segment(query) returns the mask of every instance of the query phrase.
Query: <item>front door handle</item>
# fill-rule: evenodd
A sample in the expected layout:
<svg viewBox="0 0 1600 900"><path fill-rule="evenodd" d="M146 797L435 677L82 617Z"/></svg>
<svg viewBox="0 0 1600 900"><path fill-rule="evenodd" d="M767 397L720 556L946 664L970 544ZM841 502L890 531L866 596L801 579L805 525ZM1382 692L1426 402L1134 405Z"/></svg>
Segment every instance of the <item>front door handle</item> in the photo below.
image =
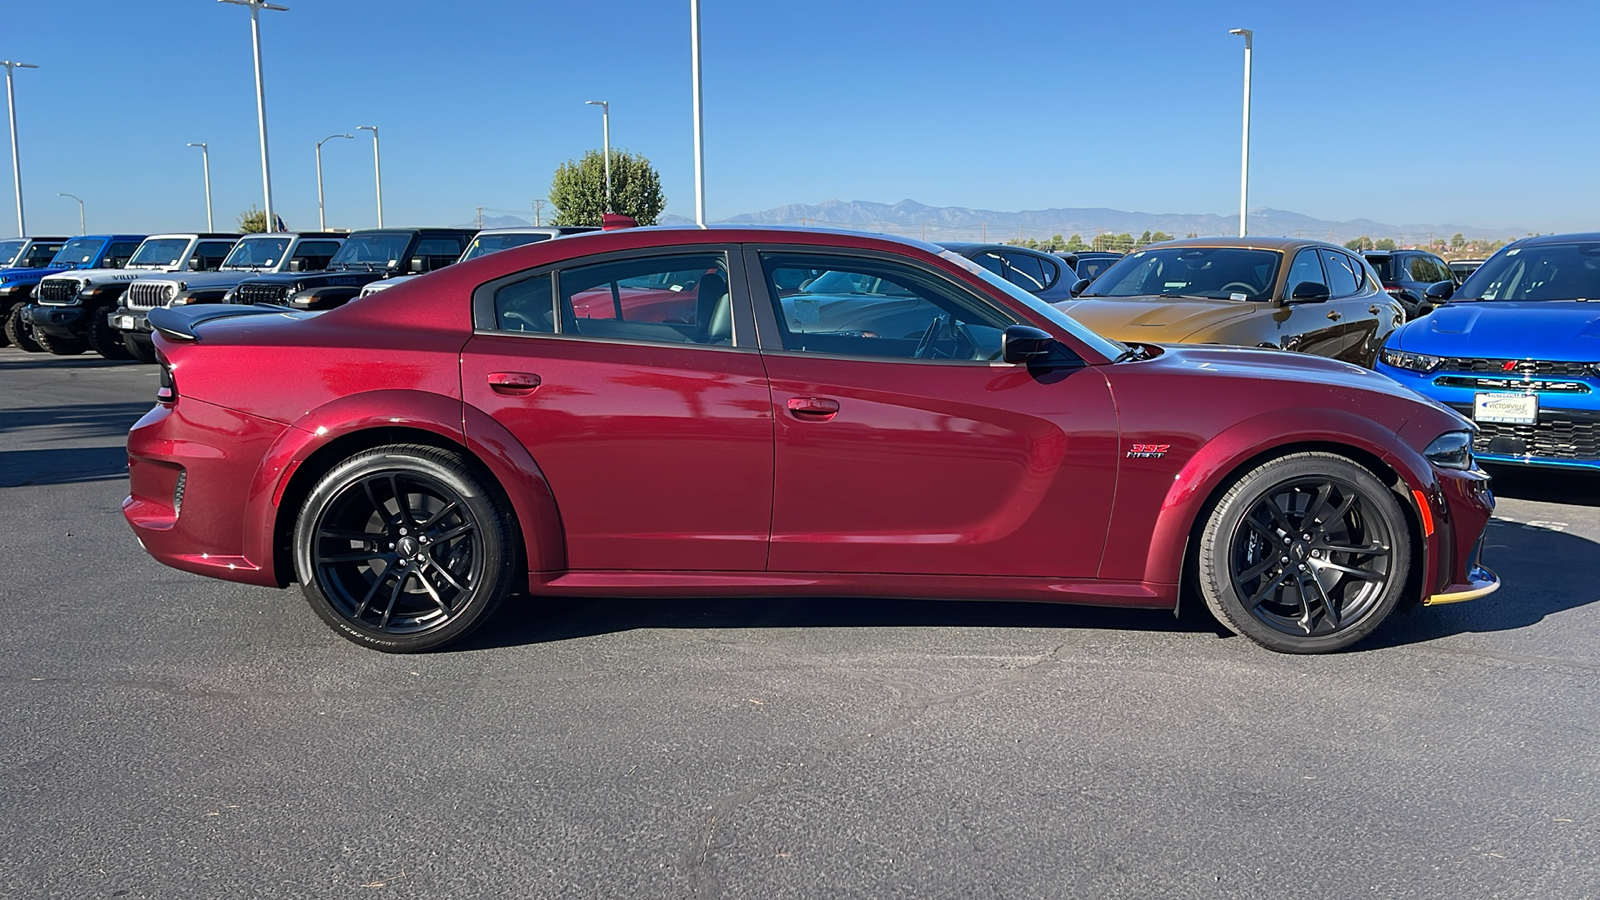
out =
<svg viewBox="0 0 1600 900"><path fill-rule="evenodd" d="M1379 314L1381 311L1377 305L1369 306L1369 313L1375 314Z"/></svg>
<svg viewBox="0 0 1600 900"><path fill-rule="evenodd" d="M487 375L488 383L494 392L504 395L518 396L530 394L536 390L542 383L539 375L531 373L509 372L497 372Z"/></svg>
<svg viewBox="0 0 1600 900"><path fill-rule="evenodd" d="M1337 311L1331 311L1327 313L1327 318L1331 320L1337 321L1342 319L1342 314Z"/></svg>
<svg viewBox="0 0 1600 900"><path fill-rule="evenodd" d="M795 397L787 400L787 408L794 417L805 420L826 421L832 419L838 412L840 408L838 401L828 398L806 397Z"/></svg>

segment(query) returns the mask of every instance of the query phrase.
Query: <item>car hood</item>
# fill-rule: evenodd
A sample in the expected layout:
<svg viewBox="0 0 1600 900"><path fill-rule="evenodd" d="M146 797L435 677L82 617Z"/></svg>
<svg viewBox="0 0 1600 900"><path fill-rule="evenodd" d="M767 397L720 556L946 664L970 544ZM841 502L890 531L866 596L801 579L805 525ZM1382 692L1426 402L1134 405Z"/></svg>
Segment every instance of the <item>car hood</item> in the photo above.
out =
<svg viewBox="0 0 1600 900"><path fill-rule="evenodd" d="M1600 302L1568 301L1469 301L1442 307L1396 331L1389 345L1398 349L1443 356L1490 358L1533 358L1590 362L1600 360Z"/></svg>
<svg viewBox="0 0 1600 900"><path fill-rule="evenodd" d="M1183 341L1225 323L1249 315L1263 305L1247 301L1215 300L1174 300L1151 297L1083 298L1054 305L1098 334L1117 340L1139 342Z"/></svg>
<svg viewBox="0 0 1600 900"><path fill-rule="evenodd" d="M119 282L129 282L156 277L162 274L174 273L180 271L175 269L119 268L92 268L94 269L62 270L50 277L69 277L75 280L84 281L94 284L101 284Z"/></svg>
<svg viewBox="0 0 1600 900"><path fill-rule="evenodd" d="M259 271L233 270L210 272L178 272L151 274L137 280L167 283L183 283L188 289L203 288L230 287L246 279L255 278L267 273Z"/></svg>
<svg viewBox="0 0 1600 900"><path fill-rule="evenodd" d="M1162 345L1160 356L1150 362L1158 362L1164 367L1175 367L1240 378L1267 379L1340 386L1374 391L1410 399L1426 399L1412 390L1370 369L1330 358L1287 351L1207 345Z"/></svg>
<svg viewBox="0 0 1600 900"><path fill-rule="evenodd" d="M252 275L247 277L251 283L298 285L301 290L317 287L341 285L362 286L385 277L387 273L382 270L356 270L297 272Z"/></svg>

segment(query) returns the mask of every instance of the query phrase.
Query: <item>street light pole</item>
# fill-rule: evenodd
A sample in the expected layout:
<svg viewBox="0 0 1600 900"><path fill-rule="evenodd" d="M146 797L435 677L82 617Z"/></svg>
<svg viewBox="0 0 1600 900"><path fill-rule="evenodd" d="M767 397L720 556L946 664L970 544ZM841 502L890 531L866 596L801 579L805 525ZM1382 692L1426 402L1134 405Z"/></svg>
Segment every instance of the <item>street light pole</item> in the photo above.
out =
<svg viewBox="0 0 1600 900"><path fill-rule="evenodd" d="M267 128L265 112L263 73L259 24L259 10L264 9L276 11L288 11L287 7L270 3L265 0L217 0L221 2L244 6L250 9L251 17L258 113L258 122L262 163L265 209L265 231L275 231L275 220L271 186Z"/></svg>
<svg viewBox="0 0 1600 900"><path fill-rule="evenodd" d="M1245 42L1244 51L1244 66L1241 176L1240 193L1240 213L1239 234L1241 238L1247 236L1247 208L1251 98L1252 42L1253 31L1246 29L1233 29L1228 33L1243 36Z"/></svg>
<svg viewBox="0 0 1600 900"><path fill-rule="evenodd" d="M605 184L606 194L605 212L612 212L611 172L609 146L609 102L604 100L596 101L591 101L585 101L586 105L599 105L602 109Z"/></svg>
<svg viewBox="0 0 1600 900"><path fill-rule="evenodd" d="M705 228L705 208L701 61L700 12L699 0L690 0L691 22L691 54L693 109L693 128L696 202L696 221L698 226Z"/></svg>
<svg viewBox="0 0 1600 900"><path fill-rule="evenodd" d="M378 228L383 228L383 206L381 184L381 165L379 145L379 130L377 126L358 126L358 130L368 130L372 132L374 143L374 157L377 207L377 224Z"/></svg>
<svg viewBox="0 0 1600 900"><path fill-rule="evenodd" d="M186 146L202 148L203 169L207 215L207 232L214 232L213 212L211 190L211 182L209 174L209 161L208 144L204 142L190 142Z"/></svg>
<svg viewBox="0 0 1600 900"><path fill-rule="evenodd" d="M84 210L84 201L75 195L63 192L58 192L57 197L65 197L76 200L80 208L80 235L86 234L86 228Z"/></svg>
<svg viewBox="0 0 1600 900"><path fill-rule="evenodd" d="M353 139L353 135L347 133L331 135L316 142L316 165L318 200L319 222L319 231L326 231L321 155L321 147L326 141L337 138L348 139Z"/></svg>
<svg viewBox="0 0 1600 900"><path fill-rule="evenodd" d="M13 71L17 68L38 68L37 65L7 60L0 62L6 69L6 82L10 127L11 149L13 160L14 182L19 236L26 236L24 208L20 171L13 80Z"/></svg>

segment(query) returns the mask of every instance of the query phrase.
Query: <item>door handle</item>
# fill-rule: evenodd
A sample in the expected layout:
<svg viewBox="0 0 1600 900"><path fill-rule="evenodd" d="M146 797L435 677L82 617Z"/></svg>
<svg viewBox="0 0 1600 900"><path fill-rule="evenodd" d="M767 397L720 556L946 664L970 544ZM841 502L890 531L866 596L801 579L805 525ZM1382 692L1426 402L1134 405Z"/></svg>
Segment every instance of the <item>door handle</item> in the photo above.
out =
<svg viewBox="0 0 1600 900"><path fill-rule="evenodd" d="M1369 313L1375 314L1379 314L1381 311L1377 305L1369 306Z"/></svg>
<svg viewBox="0 0 1600 900"><path fill-rule="evenodd" d="M787 408L793 416L800 419L826 421L832 419L838 412L840 408L838 401L826 398L804 397L795 397L787 400Z"/></svg>
<svg viewBox="0 0 1600 900"><path fill-rule="evenodd" d="M1342 319L1342 314L1337 311L1331 311L1327 313L1327 318L1331 320L1337 321Z"/></svg>
<svg viewBox="0 0 1600 900"><path fill-rule="evenodd" d="M532 373L498 372L487 375L488 383L493 391L500 394L516 396L530 394L541 385L540 376Z"/></svg>

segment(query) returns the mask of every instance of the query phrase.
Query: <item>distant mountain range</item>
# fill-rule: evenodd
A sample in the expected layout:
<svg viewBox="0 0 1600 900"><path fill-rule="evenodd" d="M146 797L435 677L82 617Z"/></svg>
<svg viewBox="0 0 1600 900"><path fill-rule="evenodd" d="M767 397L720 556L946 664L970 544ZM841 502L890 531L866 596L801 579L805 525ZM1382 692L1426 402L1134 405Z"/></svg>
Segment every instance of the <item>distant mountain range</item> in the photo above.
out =
<svg viewBox="0 0 1600 900"><path fill-rule="evenodd" d="M1202 236L1237 234L1237 216L1208 214L1156 214L1101 208L1060 208L1012 212L954 207L933 207L908 199L895 204L831 200L818 204L793 204L718 220L728 223L814 225L919 237L940 241L973 240L1005 241L1020 238L1045 239L1057 234L1069 237L1075 233L1087 241L1100 232L1140 235L1145 231L1161 231L1180 237L1192 233ZM1313 237L1341 243L1360 236L1395 238L1400 244L1425 243L1431 236L1448 238L1459 232L1467 239L1503 239L1527 234L1523 228L1495 228L1450 224L1386 224L1367 219L1336 222L1271 208L1256 208L1250 212L1250 234ZM484 217L484 227L527 225L529 221L513 216ZM691 218L663 215L661 224L694 224Z"/></svg>

